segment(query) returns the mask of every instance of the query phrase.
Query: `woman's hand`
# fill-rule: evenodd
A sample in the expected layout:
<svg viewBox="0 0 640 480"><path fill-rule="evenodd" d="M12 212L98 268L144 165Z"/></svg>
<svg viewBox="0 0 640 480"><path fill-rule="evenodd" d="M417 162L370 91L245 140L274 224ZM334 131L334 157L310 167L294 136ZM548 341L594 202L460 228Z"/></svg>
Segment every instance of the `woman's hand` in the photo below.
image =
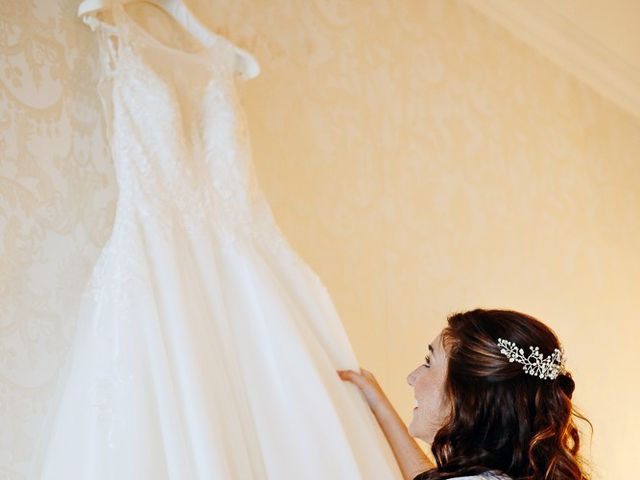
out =
<svg viewBox="0 0 640 480"><path fill-rule="evenodd" d="M389 401L385 394L372 373L364 369L360 369L360 373L352 370L338 370L338 374L342 380L351 382L359 388L363 394L367 402L372 410L377 410L381 407L389 405Z"/></svg>

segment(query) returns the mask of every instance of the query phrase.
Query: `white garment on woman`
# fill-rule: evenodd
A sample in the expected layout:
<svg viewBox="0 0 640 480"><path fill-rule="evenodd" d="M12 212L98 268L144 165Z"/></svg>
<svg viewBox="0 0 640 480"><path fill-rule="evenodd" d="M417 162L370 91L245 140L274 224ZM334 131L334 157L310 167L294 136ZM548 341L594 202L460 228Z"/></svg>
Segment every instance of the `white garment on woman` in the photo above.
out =
<svg viewBox="0 0 640 480"><path fill-rule="evenodd" d="M453 477L448 480L511 480L510 477L503 474L501 475L491 472L486 472L477 475L458 477Z"/></svg>
<svg viewBox="0 0 640 480"><path fill-rule="evenodd" d="M222 36L195 51L164 44L123 6L116 5L91 23L98 35L104 66L98 88L105 112L119 192L114 229L93 271L56 401L37 452L32 475L41 480L201 480L396 479L401 475L380 429L357 388L340 380L335 369L355 369L359 366L330 297L313 271L294 253L278 229L254 177L245 122L236 93L236 46Z"/></svg>

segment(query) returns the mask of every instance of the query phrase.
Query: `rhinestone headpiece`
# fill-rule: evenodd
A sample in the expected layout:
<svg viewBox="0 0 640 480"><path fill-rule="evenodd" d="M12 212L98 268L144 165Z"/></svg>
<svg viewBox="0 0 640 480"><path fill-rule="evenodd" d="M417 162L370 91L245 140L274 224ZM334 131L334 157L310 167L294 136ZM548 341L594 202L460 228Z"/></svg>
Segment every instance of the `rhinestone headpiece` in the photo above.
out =
<svg viewBox="0 0 640 480"><path fill-rule="evenodd" d="M551 355L545 357L539 350L538 346L529 346L530 352L526 357L523 349L518 347L514 342L499 338L498 345L500 348L500 353L504 354L509 360L509 362L517 362L523 364L523 370L528 374L544 379L555 379L560 373L564 372L564 366L565 356L563 352L556 348Z"/></svg>

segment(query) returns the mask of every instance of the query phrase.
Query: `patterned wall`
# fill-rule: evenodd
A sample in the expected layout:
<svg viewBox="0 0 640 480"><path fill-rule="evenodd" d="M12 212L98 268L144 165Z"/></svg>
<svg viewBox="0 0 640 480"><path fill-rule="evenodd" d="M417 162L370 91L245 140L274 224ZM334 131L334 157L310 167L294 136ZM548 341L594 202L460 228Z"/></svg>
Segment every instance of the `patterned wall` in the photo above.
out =
<svg viewBox="0 0 640 480"><path fill-rule="evenodd" d="M47 407L61 359L69 343L74 325L73 315L82 288L99 248L110 231L115 195L113 172L106 153L99 101L95 93L96 73L96 45L88 29L75 18L76 1L31 2L9 0L0 3L0 479L20 479L33 448L33 436Z"/></svg>
<svg viewBox="0 0 640 480"><path fill-rule="evenodd" d="M577 382L576 401L595 423L592 453L598 479L622 478L640 427L634 407L639 391L631 357L639 340L640 260L636 253L640 238L640 120L624 113L551 62L458 1L434 0L348 2L275 0L268 2L190 0L186 2L208 26L254 52L263 67L261 76L245 84L242 94L249 119L258 174L280 223L293 244L323 278L333 296L363 366L374 371L401 412L408 418L414 400L404 378L424 354L425 346L444 325L446 313L477 306L511 307L539 316L554 327L564 341ZM97 78L96 42L88 28L75 18L77 0L0 1L0 474L0 479L21 479L74 325L74 309L93 262L110 229L116 192L95 85Z"/></svg>

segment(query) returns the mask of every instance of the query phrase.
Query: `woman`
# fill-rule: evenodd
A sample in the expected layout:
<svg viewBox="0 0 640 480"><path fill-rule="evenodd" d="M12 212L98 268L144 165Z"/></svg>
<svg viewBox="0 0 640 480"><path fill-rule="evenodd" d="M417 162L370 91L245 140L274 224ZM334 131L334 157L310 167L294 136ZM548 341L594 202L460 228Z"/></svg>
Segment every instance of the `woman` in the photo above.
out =
<svg viewBox="0 0 640 480"><path fill-rule="evenodd" d="M408 375L407 382L413 387L417 403L408 430L370 372L339 371L340 377L360 388L383 430L395 454L405 479L409 480L462 479L481 479L584 480L588 478L579 455L580 439L573 417L589 421L574 410L571 399L575 387L571 375L564 367L564 355L556 335L543 323L527 315L512 311L479 309L449 316L448 324L429 346L429 353L423 363ZM431 446L436 465L422 452L413 437L419 438Z"/></svg>

